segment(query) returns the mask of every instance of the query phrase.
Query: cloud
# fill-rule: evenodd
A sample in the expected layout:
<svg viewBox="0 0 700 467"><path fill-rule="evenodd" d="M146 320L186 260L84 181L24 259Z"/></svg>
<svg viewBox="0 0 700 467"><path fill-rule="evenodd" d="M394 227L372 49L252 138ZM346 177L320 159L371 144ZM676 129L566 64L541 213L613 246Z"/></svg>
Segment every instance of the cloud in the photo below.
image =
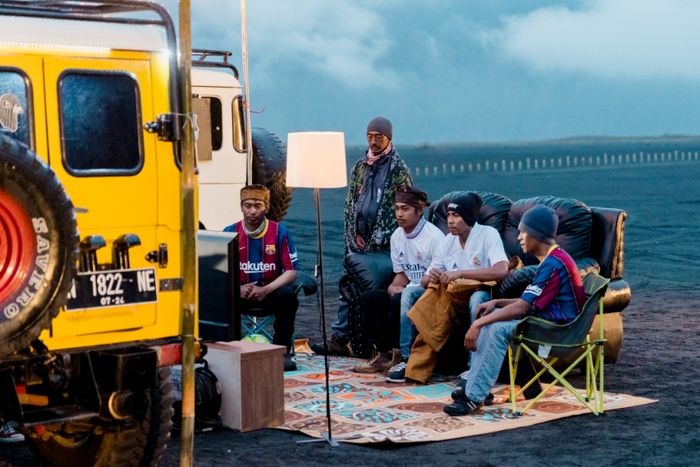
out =
<svg viewBox="0 0 700 467"><path fill-rule="evenodd" d="M393 0L383 2L304 0L287 1L269 0L248 1L248 39L251 68L255 63L257 75L275 76L287 64L302 72L328 76L352 88L376 87L391 88L400 83L397 74L384 60L394 45L383 17L380 13L381 9L394 7ZM238 55L240 50L240 10L237 2L229 0L200 0L193 3L192 11L194 40L207 47L226 45Z"/></svg>
<svg viewBox="0 0 700 467"><path fill-rule="evenodd" d="M551 7L541 8L524 15L504 17L500 28L485 31L480 36L482 42L540 72L583 72L598 76L646 79L667 78L696 81L700 79L700 62L694 58L695 51L700 49L700 2L693 0L590 0L584 2L582 8L577 10L564 7Z"/></svg>

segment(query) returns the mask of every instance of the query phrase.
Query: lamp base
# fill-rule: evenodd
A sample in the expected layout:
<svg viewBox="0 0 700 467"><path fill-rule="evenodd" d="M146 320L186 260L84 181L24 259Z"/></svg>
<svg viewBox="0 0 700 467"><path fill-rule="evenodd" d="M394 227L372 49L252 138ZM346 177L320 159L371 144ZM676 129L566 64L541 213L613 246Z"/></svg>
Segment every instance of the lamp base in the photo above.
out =
<svg viewBox="0 0 700 467"><path fill-rule="evenodd" d="M329 436L328 432L321 432L321 438L317 438L305 440L301 440L297 441L297 444L302 444L322 442L326 442L332 447L338 447L341 445L337 442L339 441L358 439L363 436L359 433L337 437L333 437Z"/></svg>

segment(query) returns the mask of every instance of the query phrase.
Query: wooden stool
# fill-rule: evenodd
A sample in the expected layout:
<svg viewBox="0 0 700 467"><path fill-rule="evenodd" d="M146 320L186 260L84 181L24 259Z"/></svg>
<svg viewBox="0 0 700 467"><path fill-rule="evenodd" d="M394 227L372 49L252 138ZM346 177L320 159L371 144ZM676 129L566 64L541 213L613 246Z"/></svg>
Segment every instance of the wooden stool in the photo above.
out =
<svg viewBox="0 0 700 467"><path fill-rule="evenodd" d="M283 356L287 349L283 346L260 343L236 341L232 342L219 342L207 344L208 352L205 357L211 369L219 380L222 392L222 404L220 414L224 426L244 432L262 428L275 427L284 424L284 397Z"/></svg>

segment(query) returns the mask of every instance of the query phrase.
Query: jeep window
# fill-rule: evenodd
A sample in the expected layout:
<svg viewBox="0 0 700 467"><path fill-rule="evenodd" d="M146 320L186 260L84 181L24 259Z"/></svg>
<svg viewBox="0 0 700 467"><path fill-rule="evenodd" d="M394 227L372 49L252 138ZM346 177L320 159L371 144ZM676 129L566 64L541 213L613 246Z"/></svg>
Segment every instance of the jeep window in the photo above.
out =
<svg viewBox="0 0 700 467"><path fill-rule="evenodd" d="M0 134L13 138L31 147L30 108L28 104L29 100L29 86L28 81L24 75L18 71L0 68Z"/></svg>
<svg viewBox="0 0 700 467"><path fill-rule="evenodd" d="M95 176L107 174L129 175L139 172L143 164L141 137L140 101L136 81L126 73L71 71L63 74L59 81L59 94L64 163L67 171L76 175Z"/></svg>
<svg viewBox="0 0 700 467"><path fill-rule="evenodd" d="M245 136L246 132L245 127L245 123L243 107L243 100L241 96L236 96L232 102L233 130L233 140L234 148L237 152L241 153L246 151L246 140Z"/></svg>
<svg viewBox="0 0 700 467"><path fill-rule="evenodd" d="M223 134L222 111L222 105L221 100L215 97L202 97L209 101L211 125L211 138L212 150L215 151L221 149L222 145Z"/></svg>

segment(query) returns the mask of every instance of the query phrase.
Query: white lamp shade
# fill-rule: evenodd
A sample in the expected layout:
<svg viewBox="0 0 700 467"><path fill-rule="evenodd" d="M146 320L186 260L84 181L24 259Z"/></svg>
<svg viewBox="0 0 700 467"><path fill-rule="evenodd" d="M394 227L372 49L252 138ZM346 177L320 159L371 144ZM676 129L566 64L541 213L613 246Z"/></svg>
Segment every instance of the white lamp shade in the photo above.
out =
<svg viewBox="0 0 700 467"><path fill-rule="evenodd" d="M286 185L290 187L319 188L338 188L347 186L347 177L344 132L294 132L288 134L287 151Z"/></svg>

